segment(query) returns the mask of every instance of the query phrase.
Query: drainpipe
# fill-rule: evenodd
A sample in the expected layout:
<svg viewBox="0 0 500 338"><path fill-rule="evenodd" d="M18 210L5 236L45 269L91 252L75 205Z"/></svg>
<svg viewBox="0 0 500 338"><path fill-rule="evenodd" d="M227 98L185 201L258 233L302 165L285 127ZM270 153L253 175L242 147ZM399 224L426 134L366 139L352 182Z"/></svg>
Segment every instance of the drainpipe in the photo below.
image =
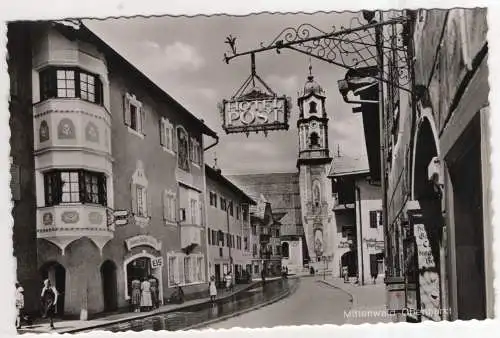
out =
<svg viewBox="0 0 500 338"><path fill-rule="evenodd" d="M359 207L358 212L359 210L359 225L360 225L359 229L360 239L359 237L360 246L361 266L361 285L365 284L364 266L363 239L363 227L362 216L361 195L361 191L358 185L355 182L355 190L356 190Z"/></svg>
<svg viewBox="0 0 500 338"><path fill-rule="evenodd" d="M219 138L217 135L215 138L215 142L209 146L205 148L204 147L204 152L207 151L218 144L219 142Z"/></svg>

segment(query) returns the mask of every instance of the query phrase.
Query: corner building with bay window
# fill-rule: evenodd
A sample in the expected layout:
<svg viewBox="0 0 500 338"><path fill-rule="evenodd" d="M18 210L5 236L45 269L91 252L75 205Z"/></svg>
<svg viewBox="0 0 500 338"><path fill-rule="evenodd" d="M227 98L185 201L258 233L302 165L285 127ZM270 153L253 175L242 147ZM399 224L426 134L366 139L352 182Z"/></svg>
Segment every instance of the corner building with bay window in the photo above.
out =
<svg viewBox="0 0 500 338"><path fill-rule="evenodd" d="M93 314L129 306L131 279L154 276L159 282L160 302L166 301L176 284L182 285L187 298L198 296L206 291L207 262L205 233L203 135L213 137L217 135L81 23L67 22L33 23L33 61L32 65L34 149L37 208L37 247L40 278L49 278L61 294L58 314L84 319Z"/></svg>

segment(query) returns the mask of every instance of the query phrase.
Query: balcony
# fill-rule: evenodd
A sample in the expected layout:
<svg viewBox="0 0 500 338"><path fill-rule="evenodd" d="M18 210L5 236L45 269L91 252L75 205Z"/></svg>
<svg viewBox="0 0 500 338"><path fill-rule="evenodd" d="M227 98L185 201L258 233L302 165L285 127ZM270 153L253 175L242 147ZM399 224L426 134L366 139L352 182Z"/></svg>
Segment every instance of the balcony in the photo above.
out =
<svg viewBox="0 0 500 338"><path fill-rule="evenodd" d="M67 246L73 242L83 237L89 238L99 249L101 253L106 243L114 237L114 225L108 226L107 212L107 208L103 206L76 204L74 205L62 205L47 207L40 207L37 211L37 238L44 239L49 241L61 249L63 256Z"/></svg>
<svg viewBox="0 0 500 338"><path fill-rule="evenodd" d="M195 225L181 225L181 248L186 251L190 251L195 247L201 245L201 229L199 226Z"/></svg>

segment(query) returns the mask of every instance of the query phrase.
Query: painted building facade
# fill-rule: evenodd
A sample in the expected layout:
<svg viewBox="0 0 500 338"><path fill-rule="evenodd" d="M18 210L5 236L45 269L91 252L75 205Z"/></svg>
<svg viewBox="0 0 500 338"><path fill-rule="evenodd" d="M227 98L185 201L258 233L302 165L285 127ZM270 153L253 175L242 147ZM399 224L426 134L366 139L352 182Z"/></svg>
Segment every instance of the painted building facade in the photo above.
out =
<svg viewBox="0 0 500 338"><path fill-rule="evenodd" d="M408 321L472 319L492 318L494 301L492 255L492 234L490 200L488 69L487 63L488 53L486 9L470 9L432 10L406 11L405 15L411 19L401 43L405 44L414 56L414 67L409 68L410 82L406 91L400 90L392 83L384 85L383 110L378 112L383 122L378 139L384 150L381 157L387 183L384 192L387 206L384 217L386 221L387 281L389 287L395 283L402 285L403 303L390 303L391 307L424 310L421 316L405 316ZM374 87L358 92L360 97L377 96L378 87ZM383 65L389 72L397 66L396 58L387 58ZM373 154L380 151L368 145L377 137L366 135L368 151ZM366 126L365 113L373 109L364 104L363 117Z"/></svg>
<svg viewBox="0 0 500 338"><path fill-rule="evenodd" d="M133 278L155 277L159 282L160 297L163 302L176 284L183 285L186 295L194 297L206 291L207 266L205 236L203 135L216 136L212 131L83 25L74 22L40 24L34 32L33 49L33 100L34 150L37 200L37 230L38 264L42 278L50 278L62 296L59 313L84 319L90 314L127 306L130 298L130 283Z"/></svg>
<svg viewBox="0 0 500 338"><path fill-rule="evenodd" d="M249 206L256 204L254 200L247 195L223 175L220 169L206 165L206 191L208 203L207 208L207 231L209 266L210 276L214 276L218 284L222 282L225 274L230 273L235 279L236 283L244 282L246 277L251 275L252 265L252 248Z"/></svg>

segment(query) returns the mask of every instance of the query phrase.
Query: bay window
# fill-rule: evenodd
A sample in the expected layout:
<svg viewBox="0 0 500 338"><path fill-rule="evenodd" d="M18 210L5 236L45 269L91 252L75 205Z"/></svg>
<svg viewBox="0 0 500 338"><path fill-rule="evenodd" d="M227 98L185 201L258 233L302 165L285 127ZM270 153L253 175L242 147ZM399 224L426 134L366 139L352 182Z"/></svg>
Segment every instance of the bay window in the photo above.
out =
<svg viewBox="0 0 500 338"><path fill-rule="evenodd" d="M103 104L103 87L99 76L82 70L78 68L48 67L40 72L40 97L41 101L53 98L77 98L101 105Z"/></svg>
<svg viewBox="0 0 500 338"><path fill-rule="evenodd" d="M97 204L107 206L107 200L106 179L104 174L85 170L54 170L44 173L45 206L74 203L80 203Z"/></svg>

